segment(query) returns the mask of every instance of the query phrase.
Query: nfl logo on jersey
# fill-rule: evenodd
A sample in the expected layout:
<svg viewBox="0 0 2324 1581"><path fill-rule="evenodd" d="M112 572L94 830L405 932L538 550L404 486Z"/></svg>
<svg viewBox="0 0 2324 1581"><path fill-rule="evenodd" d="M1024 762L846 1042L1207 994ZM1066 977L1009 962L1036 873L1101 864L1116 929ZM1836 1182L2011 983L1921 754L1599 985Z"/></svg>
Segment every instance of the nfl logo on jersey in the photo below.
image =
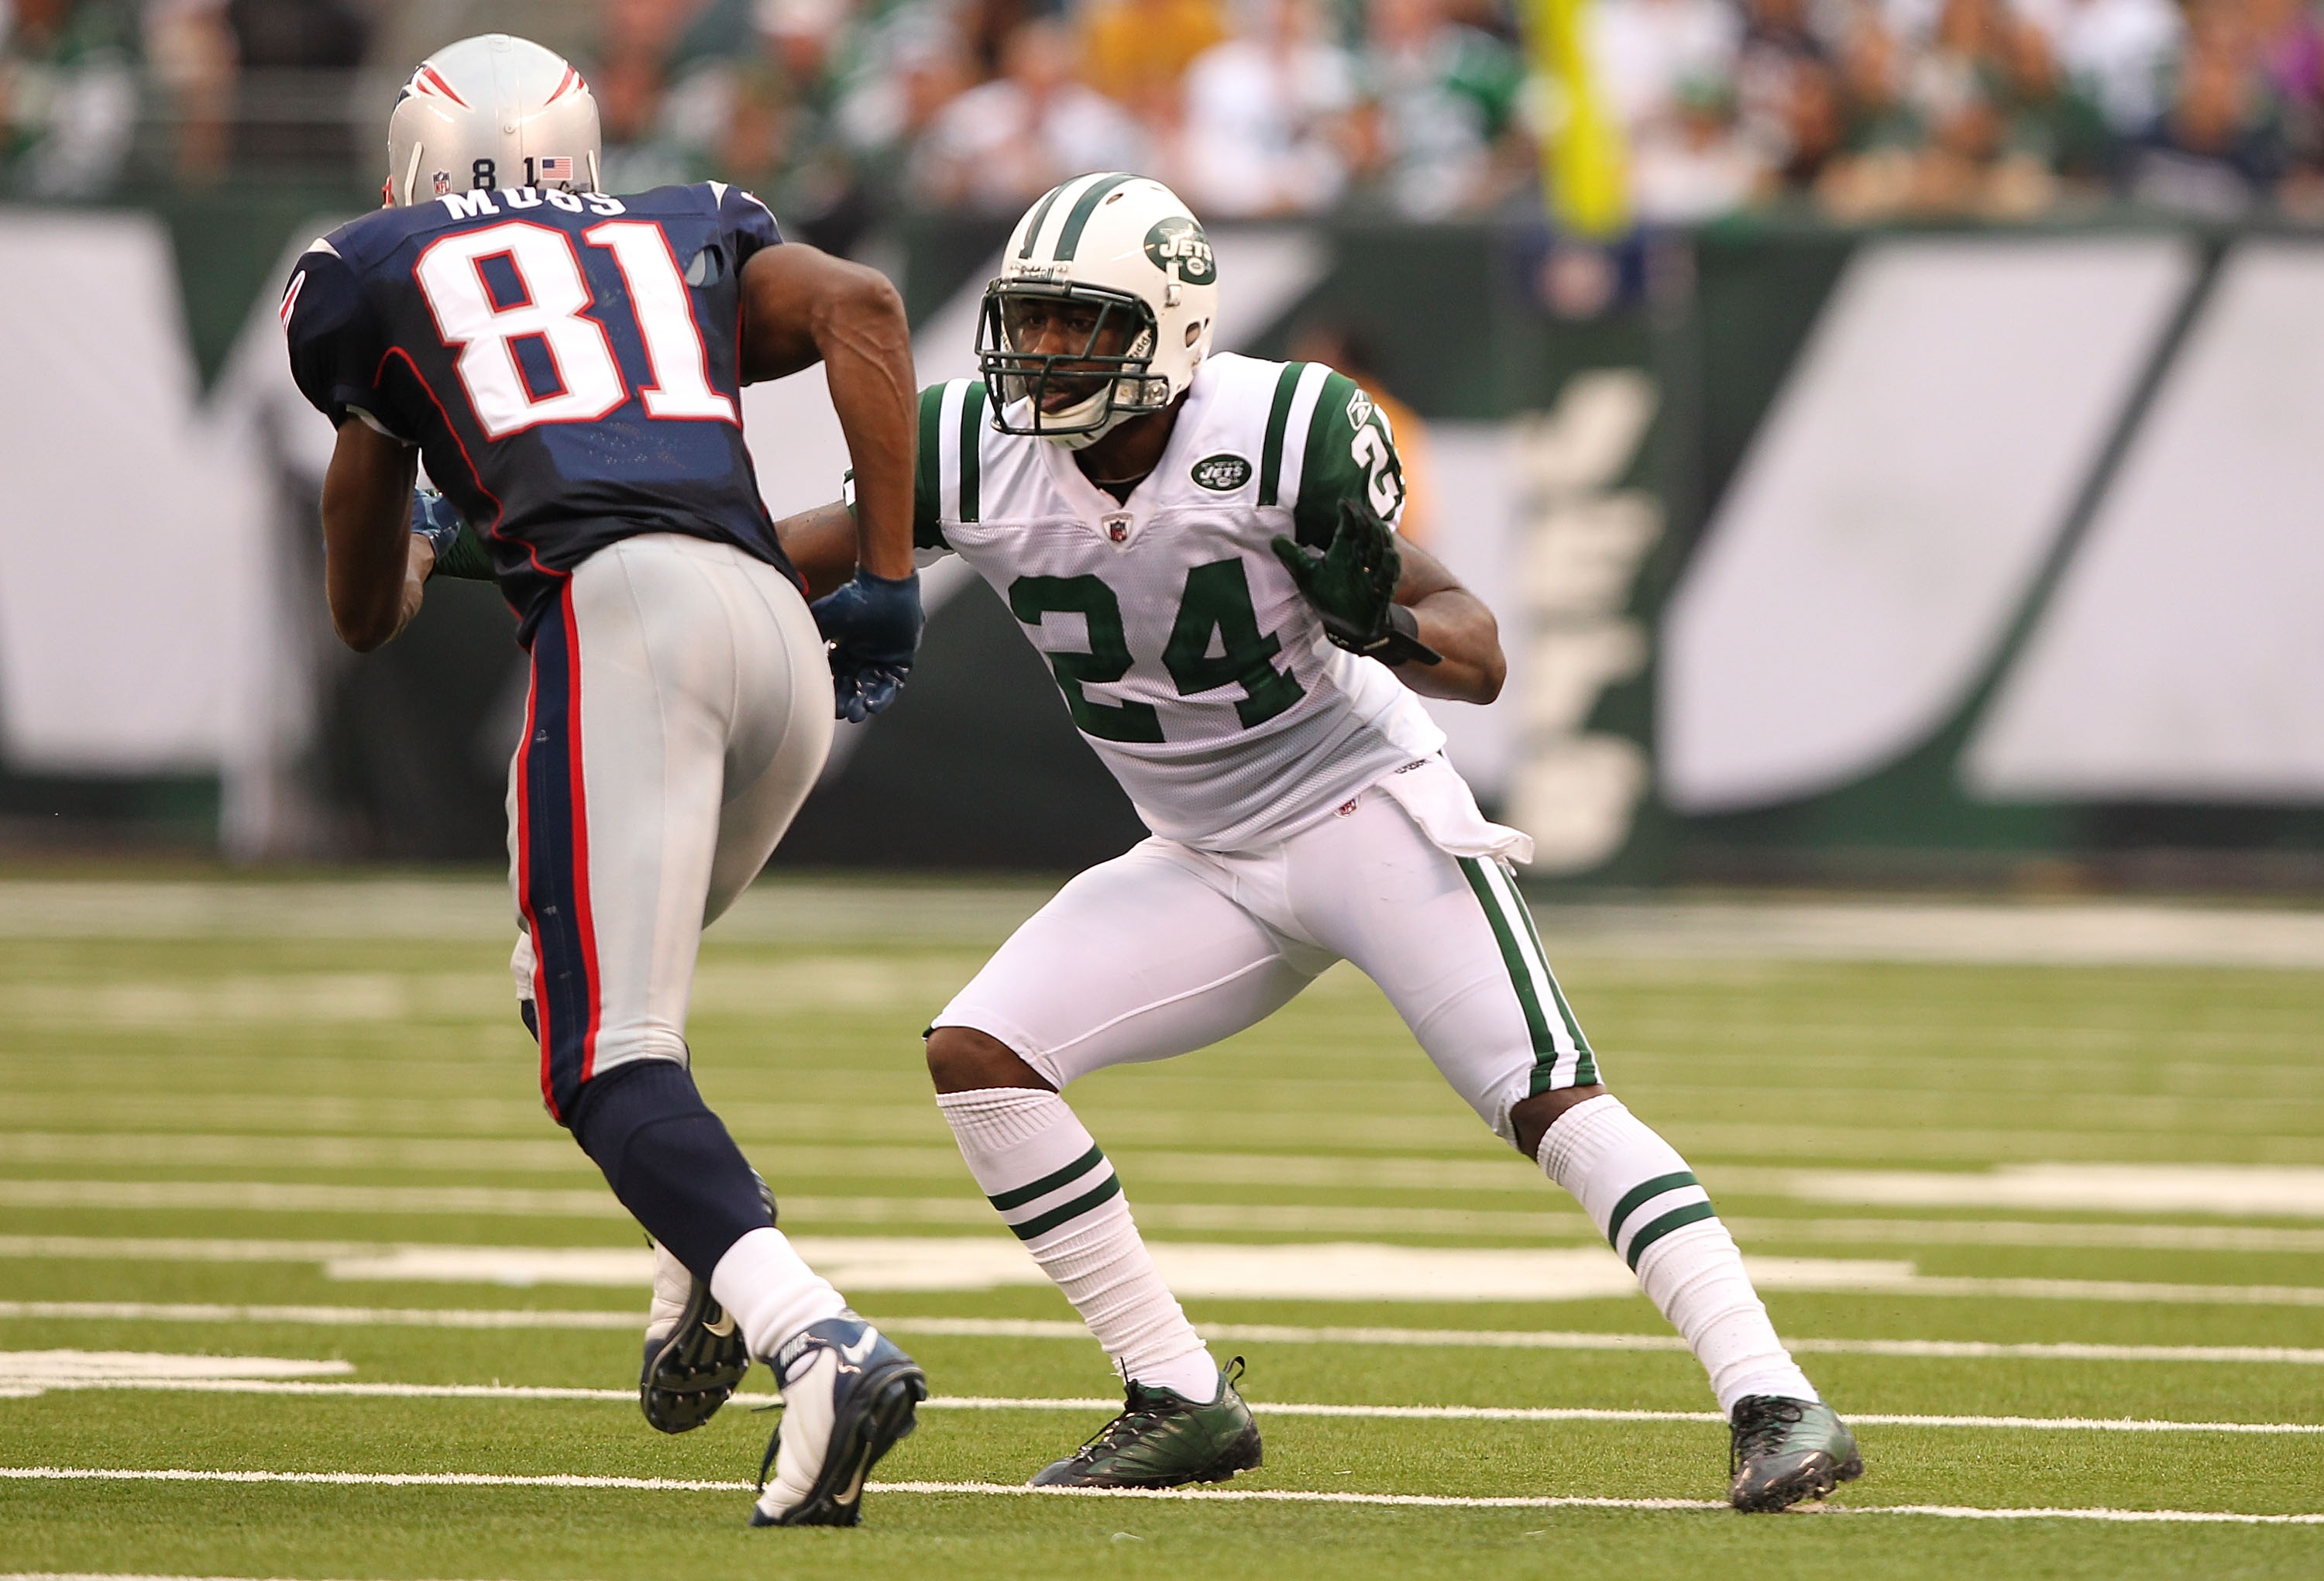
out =
<svg viewBox="0 0 2324 1581"><path fill-rule="evenodd" d="M1111 541L1119 544L1125 542L1129 533L1130 519L1127 513L1105 515L1102 519L1103 527Z"/></svg>

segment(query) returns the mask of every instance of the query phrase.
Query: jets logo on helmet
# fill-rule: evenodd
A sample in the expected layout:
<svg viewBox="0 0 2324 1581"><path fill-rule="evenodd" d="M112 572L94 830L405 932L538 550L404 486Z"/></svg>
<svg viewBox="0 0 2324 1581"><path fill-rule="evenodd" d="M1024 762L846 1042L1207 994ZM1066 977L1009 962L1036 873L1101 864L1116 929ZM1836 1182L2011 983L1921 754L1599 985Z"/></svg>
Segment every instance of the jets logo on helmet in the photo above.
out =
<svg viewBox="0 0 2324 1581"><path fill-rule="evenodd" d="M420 65L401 93L390 121L386 203L401 207L463 188L475 190L521 184L550 190L597 191L601 133L595 100L577 71L555 52L525 40L497 33L466 39L438 51Z"/></svg>
<svg viewBox="0 0 2324 1581"><path fill-rule="evenodd" d="M1176 195L1157 180L1120 172L1099 172L1073 179L1050 190L1022 216L1004 253L1002 273L987 286L977 347L994 427L1005 432L1039 436L1072 448L1086 446L1130 418L1166 409L1181 397L1210 349L1216 308L1216 262L1201 225Z"/></svg>
<svg viewBox="0 0 2324 1581"><path fill-rule="evenodd" d="M1172 216L1157 222L1147 234L1144 244L1147 254L1155 265L1186 284L1213 285L1216 279L1214 256L1202 227L1190 218Z"/></svg>

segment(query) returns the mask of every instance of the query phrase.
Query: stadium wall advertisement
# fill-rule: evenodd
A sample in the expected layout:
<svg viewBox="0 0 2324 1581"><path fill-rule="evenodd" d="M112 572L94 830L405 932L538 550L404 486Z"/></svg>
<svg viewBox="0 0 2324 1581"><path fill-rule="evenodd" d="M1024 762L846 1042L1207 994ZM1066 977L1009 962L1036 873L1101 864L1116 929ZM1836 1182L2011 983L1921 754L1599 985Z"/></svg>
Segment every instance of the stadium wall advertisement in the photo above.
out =
<svg viewBox="0 0 2324 1581"><path fill-rule="evenodd" d="M1222 347L1277 357L1336 344L1397 403L1414 492L1412 529L1494 605L1512 659L1509 691L1495 709L1439 708L1456 759L1494 809L1536 837L1536 880L1600 884L1763 878L1971 881L2086 870L2305 889L2324 878L2324 242L2311 236L2151 227L1864 234L1761 225L1662 241L1638 258L1639 302L1580 323L1542 309L1555 250L1523 227L1340 225L1221 229ZM129 828L211 820L231 855L488 859L500 849L502 772L523 702L508 616L485 588L441 584L406 638L364 661L336 649L321 606L314 499L331 437L289 384L273 304L290 259L330 217L298 194L113 211L0 209L0 813L17 827L97 811ZM1045 670L997 598L954 565L926 577L932 620L920 668L897 708L844 739L779 862L1060 869L1117 853L1141 832L1126 802L1073 733ZM971 372L974 308L1006 225L925 219L886 239L880 259L905 285L924 382ZM816 373L752 391L745 415L768 502L778 514L834 497L845 452Z"/></svg>

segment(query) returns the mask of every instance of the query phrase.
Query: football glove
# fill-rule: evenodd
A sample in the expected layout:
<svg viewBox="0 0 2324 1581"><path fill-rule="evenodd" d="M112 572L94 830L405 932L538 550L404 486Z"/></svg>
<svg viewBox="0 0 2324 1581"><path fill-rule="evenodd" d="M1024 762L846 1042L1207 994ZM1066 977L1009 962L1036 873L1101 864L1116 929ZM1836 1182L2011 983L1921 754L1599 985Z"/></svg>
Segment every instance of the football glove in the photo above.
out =
<svg viewBox="0 0 2324 1581"><path fill-rule="evenodd" d="M1316 610L1328 639L1339 648L1395 666L1410 660L1434 666L1442 657L1418 640L1416 617L1393 601L1400 572L1400 559L1390 527L1363 501L1353 498L1342 501L1340 519L1327 550L1321 553L1278 534L1270 546L1307 602Z"/></svg>
<svg viewBox="0 0 2324 1581"><path fill-rule="evenodd" d="M415 489L412 501L410 527L413 534L428 539L436 556L430 576L441 575L467 580L493 580L494 573L489 553L453 504L433 489Z"/></svg>
<svg viewBox="0 0 2324 1581"><path fill-rule="evenodd" d="M853 581L810 605L820 630L829 646L837 718L858 723L892 704L908 676L925 622L919 598L918 574L891 580L859 569Z"/></svg>

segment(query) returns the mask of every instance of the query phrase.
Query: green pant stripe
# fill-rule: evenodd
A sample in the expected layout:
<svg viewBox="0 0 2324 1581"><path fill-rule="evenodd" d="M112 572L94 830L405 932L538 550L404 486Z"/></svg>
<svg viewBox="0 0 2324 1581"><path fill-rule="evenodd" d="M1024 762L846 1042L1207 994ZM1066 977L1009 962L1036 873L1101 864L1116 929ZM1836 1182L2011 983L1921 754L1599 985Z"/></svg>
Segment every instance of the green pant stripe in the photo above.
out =
<svg viewBox="0 0 2324 1581"><path fill-rule="evenodd" d="M1716 1217L1716 1209L1709 1201L1678 1208L1655 1220L1641 1230L1634 1239L1627 1255L1628 1264L1635 1272L1642 1254L1663 1236L1687 1225Z"/></svg>
<svg viewBox="0 0 2324 1581"><path fill-rule="evenodd" d="M1263 442L1257 504L1263 507L1277 505L1289 410L1306 363L1290 363L1284 367L1275 389Z"/></svg>
<svg viewBox="0 0 2324 1581"><path fill-rule="evenodd" d="M1119 1194L1121 1189L1119 1176L1110 1176L1102 1185L1083 1196L1022 1224L1012 1224L1009 1227L1020 1240L1029 1240L1090 1210Z"/></svg>
<svg viewBox="0 0 2324 1581"><path fill-rule="evenodd" d="M1036 1200L1082 1177L1105 1162L1102 1149L1094 1144L1090 1150L1065 1166L1030 1183L988 1198L993 1207L1004 1212Z"/></svg>
<svg viewBox="0 0 2324 1581"><path fill-rule="evenodd" d="M1629 1216L1646 1201L1669 1190L1682 1187L1698 1185L1697 1178L1689 1172L1681 1171L1651 1179L1632 1189L1618 1203L1610 1216L1606 1232L1609 1244L1618 1244L1619 1232Z"/></svg>
<svg viewBox="0 0 2324 1581"><path fill-rule="evenodd" d="M1479 900L1499 946L1505 964L1521 1006L1537 1062L1545 1060L1554 1063L1556 1057L1555 1044L1543 1013L1516 935L1503 914L1479 859L1459 857L1459 864Z"/></svg>
<svg viewBox="0 0 2324 1581"><path fill-rule="evenodd" d="M972 383L964 390L960 416L958 471L959 489L959 519L964 523L980 521L981 500L981 461L980 444L988 391L982 383Z"/></svg>
<svg viewBox="0 0 2324 1581"><path fill-rule="evenodd" d="M1577 1021L1546 959L1546 953L1527 906L1513 883L1511 891L1517 895L1517 906L1556 1010L1577 1052L1575 1086L1595 1085L1597 1079L1593 1052Z"/></svg>

